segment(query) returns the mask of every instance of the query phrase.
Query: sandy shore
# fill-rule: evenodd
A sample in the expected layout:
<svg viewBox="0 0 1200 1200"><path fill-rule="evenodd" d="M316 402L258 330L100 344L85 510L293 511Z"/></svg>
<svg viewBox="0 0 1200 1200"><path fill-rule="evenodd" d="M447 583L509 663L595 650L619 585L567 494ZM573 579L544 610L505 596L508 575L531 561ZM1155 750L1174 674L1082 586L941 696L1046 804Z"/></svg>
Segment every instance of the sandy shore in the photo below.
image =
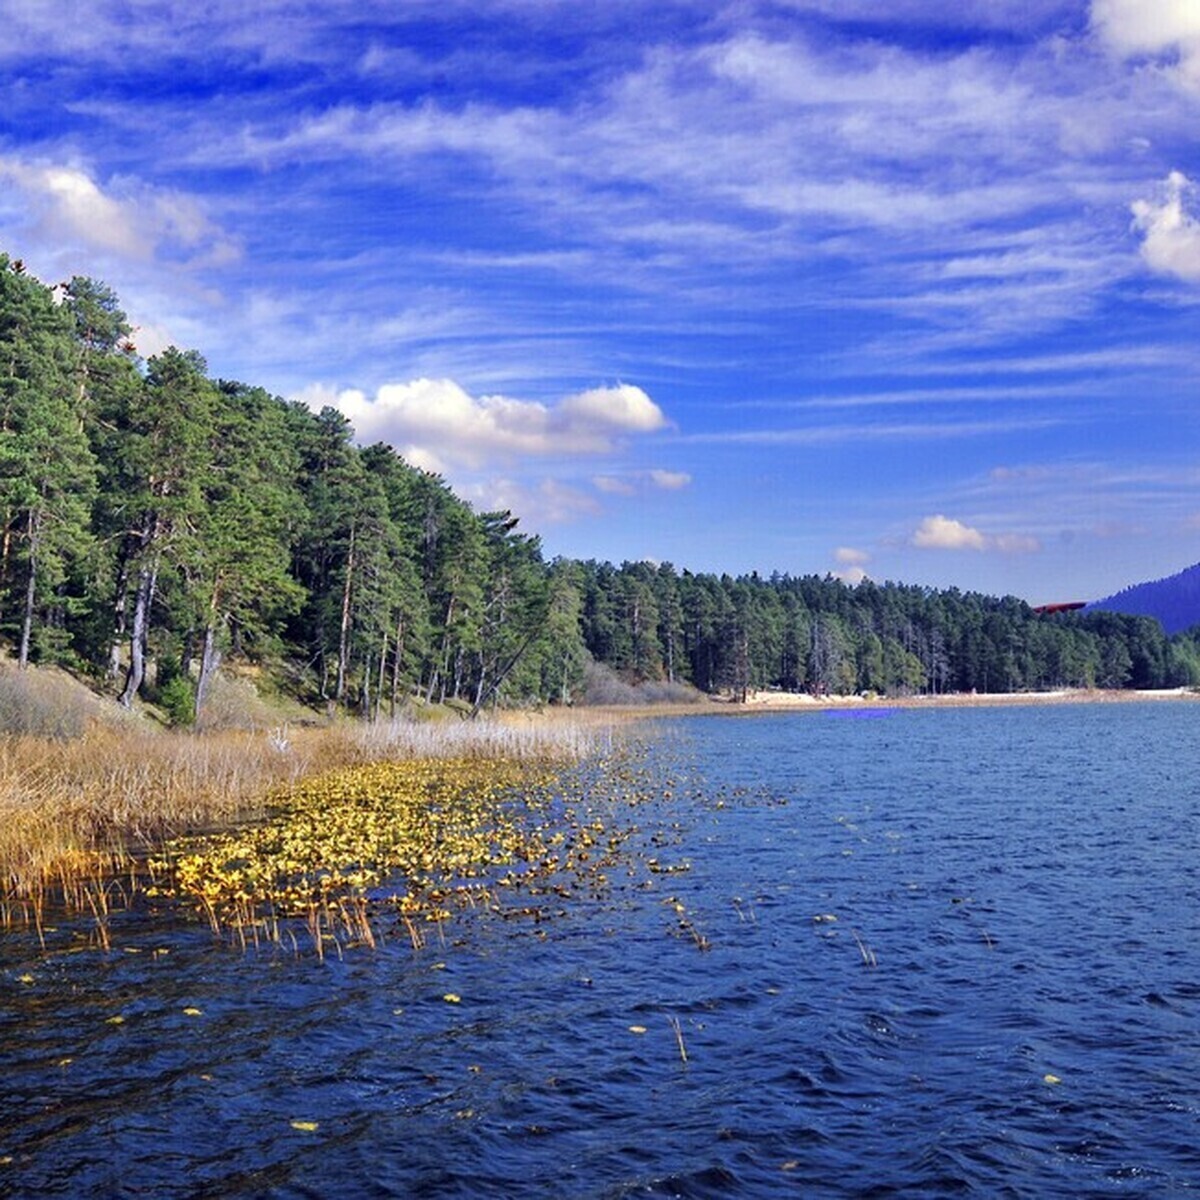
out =
<svg viewBox="0 0 1200 1200"><path fill-rule="evenodd" d="M1159 690L1066 689L1042 692L1000 693L953 693L895 698L853 696L828 696L816 697L806 694L763 691L750 693L744 705L715 701L716 706L728 711L791 711L808 709L870 707L947 707L1060 704L1065 703L1114 703L1155 700L1200 701L1200 692L1193 689L1179 688Z"/></svg>
<svg viewBox="0 0 1200 1200"><path fill-rule="evenodd" d="M702 697L691 703L546 708L535 712L515 711L502 715L501 720L517 724L543 721L588 724L622 723L635 720L695 716L744 716L772 713L853 709L1019 706L1083 703L1175 702L1200 703L1200 690L1180 688L1159 690L1066 689L1042 692L1004 693L953 693L895 698L856 695L815 697L808 694L773 691L750 692L745 703L737 703L726 697Z"/></svg>

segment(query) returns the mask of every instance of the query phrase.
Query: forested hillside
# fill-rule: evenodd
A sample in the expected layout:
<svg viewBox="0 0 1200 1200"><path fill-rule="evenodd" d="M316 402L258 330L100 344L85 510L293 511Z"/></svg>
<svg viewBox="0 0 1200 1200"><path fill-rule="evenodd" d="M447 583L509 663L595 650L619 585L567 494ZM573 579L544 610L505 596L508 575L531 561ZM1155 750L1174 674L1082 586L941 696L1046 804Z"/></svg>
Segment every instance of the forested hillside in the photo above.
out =
<svg viewBox="0 0 1200 1200"><path fill-rule="evenodd" d="M1116 594L1094 602L1087 608L1155 617L1169 634L1180 632L1200 623L1200 564L1196 564L1167 578L1134 585Z"/></svg>
<svg viewBox="0 0 1200 1200"><path fill-rule="evenodd" d="M198 353L171 349L143 363L117 298L106 286L82 277L51 290L0 254L0 635L20 664L51 661L90 675L130 707L139 695L169 701L173 712L202 711L221 660L264 664L303 698L374 717L398 712L410 697L458 702L475 711L491 703L573 702L613 681L682 684L739 695L760 687L835 692L1009 691L1060 686L1151 687L1200 684L1200 642L1194 634L1167 639L1156 620L1103 613L1040 618L1019 600L867 582L852 589L830 578L696 576L665 565L544 562L538 539L523 534L509 512L475 512L438 477L412 467L384 444L359 448L344 416L329 407L317 414L246 383L211 379Z"/></svg>

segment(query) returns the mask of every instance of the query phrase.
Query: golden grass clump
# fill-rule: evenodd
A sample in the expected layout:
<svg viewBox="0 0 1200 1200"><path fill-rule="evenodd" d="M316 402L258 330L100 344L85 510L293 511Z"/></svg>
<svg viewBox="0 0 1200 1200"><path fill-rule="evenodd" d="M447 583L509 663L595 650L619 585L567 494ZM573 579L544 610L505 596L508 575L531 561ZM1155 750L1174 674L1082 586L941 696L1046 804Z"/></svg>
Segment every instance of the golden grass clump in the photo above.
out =
<svg viewBox="0 0 1200 1200"><path fill-rule="evenodd" d="M20 735L0 737L0 923L40 921L46 904L60 902L85 913L107 906L110 883L118 874L135 874L147 856L180 836L262 823L271 805L283 805L299 819L307 812L310 826L296 825L292 835L308 842L304 868L346 877L345 863L362 860L364 870L406 870L421 866L399 852L405 820L413 830L419 822L411 803L427 804L426 829L438 830L446 795L460 793L418 784L415 764L451 757L476 799L494 795L494 788L511 786L518 763L539 764L580 759L610 738L607 728L576 729L569 723L515 727L454 720L452 724L359 726L348 723L324 729L279 727L269 732L230 731L198 735L129 725L93 724L84 736L68 740ZM391 831L392 851L367 853L365 845L346 842L349 814L340 829L328 772L399 758L410 766L382 792L407 797ZM281 883L289 871L277 859L269 866L272 887L252 894L293 913L294 886ZM382 776L367 775L335 785L362 801L362 781L381 786L389 770L401 772L405 764L392 762ZM312 900L337 890L327 881L309 892ZM315 775L317 791L287 790ZM190 879L186 868L173 886L187 893ZM312 857L321 838L327 860ZM366 820L372 810L369 802L354 820ZM285 853L301 854L300 844L292 842ZM460 857L467 835L456 834ZM366 887L373 877L365 873L359 882ZM244 872L237 883L253 881ZM141 885L131 878L129 892Z"/></svg>
<svg viewBox="0 0 1200 1200"><path fill-rule="evenodd" d="M356 750L342 739L306 737L292 740L283 752L261 735L237 734L203 737L145 729L95 726L81 738L66 741L24 736L0 737L0 918L11 919L14 912L62 896L68 899L82 881L96 882L122 867L143 850L185 830L210 827L261 814L263 798L270 788L291 781L320 762L350 761Z"/></svg>

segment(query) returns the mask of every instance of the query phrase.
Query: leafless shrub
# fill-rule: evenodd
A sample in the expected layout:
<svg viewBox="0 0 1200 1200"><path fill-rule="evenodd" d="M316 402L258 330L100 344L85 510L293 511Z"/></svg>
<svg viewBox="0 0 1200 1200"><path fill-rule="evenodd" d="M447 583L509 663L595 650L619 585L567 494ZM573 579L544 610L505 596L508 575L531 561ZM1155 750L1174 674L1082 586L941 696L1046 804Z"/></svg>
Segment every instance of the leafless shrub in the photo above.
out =
<svg viewBox="0 0 1200 1200"><path fill-rule="evenodd" d="M0 660L0 734L27 735L58 739L80 737L91 723L101 720L119 720L117 706L106 703L64 672L53 670L20 670L12 663Z"/></svg>
<svg viewBox="0 0 1200 1200"><path fill-rule="evenodd" d="M703 701L703 694L688 684L659 681L648 681L632 684L622 679L609 667L600 663L593 662L588 665L582 704L586 706L606 706L623 707L671 704L694 704Z"/></svg>

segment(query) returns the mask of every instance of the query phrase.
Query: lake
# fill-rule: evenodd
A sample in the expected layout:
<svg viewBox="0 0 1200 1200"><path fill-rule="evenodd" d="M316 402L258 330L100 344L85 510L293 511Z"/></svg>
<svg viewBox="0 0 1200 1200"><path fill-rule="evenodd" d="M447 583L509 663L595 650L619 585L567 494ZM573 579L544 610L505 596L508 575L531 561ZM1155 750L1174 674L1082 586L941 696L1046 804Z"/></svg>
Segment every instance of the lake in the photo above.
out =
<svg viewBox="0 0 1200 1200"><path fill-rule="evenodd" d="M26 930L0 934L0 1194L16 1197L372 1197L1175 1196L1200 1189L1200 707L1181 702L678 718L652 725L634 785L655 798L608 817L637 825L603 892L560 899L549 919L509 921L485 910L467 913L419 952L396 930L377 948L324 957L215 945L206 925L137 911L114 919L111 953L86 945L65 922L48 935L48 956Z"/></svg>

